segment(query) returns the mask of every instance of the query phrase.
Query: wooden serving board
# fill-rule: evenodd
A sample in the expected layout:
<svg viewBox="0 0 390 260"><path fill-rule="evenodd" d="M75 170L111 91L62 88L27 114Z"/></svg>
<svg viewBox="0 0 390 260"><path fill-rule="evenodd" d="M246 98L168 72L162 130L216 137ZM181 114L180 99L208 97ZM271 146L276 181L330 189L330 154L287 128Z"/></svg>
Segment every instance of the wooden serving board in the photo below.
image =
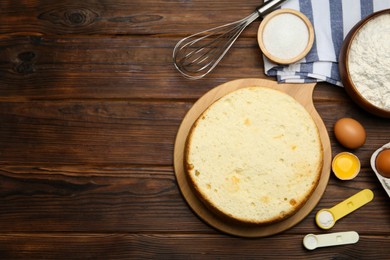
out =
<svg viewBox="0 0 390 260"><path fill-rule="evenodd" d="M327 185L330 176L331 156L331 149L329 137L323 121L315 109L312 98L315 83L311 84L278 84L277 82L263 79L239 79L222 84L212 89L199 99L188 112L184 118L179 128L176 138L174 150L174 165L176 177L179 187L185 199L189 205L198 216L213 227L228 234L245 237L261 237L273 235L291 228L302 220L312 211L319 201L323 194ZM196 197L191 188L184 171L184 164L183 160L186 138L193 124L202 113L214 102L225 95L235 90L252 86L257 86L266 87L279 90L286 93L294 98L305 107L314 120L318 128L323 147L324 157L323 166L320 181L313 194L302 208L295 214L283 221L267 225L232 224L225 221L209 211L201 201Z"/></svg>

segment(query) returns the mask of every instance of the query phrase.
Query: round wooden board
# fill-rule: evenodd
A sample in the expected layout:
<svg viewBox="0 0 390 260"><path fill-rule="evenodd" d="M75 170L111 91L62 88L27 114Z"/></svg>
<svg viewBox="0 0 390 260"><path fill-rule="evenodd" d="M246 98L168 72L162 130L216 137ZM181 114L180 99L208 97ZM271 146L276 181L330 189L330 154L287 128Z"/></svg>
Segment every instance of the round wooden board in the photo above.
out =
<svg viewBox="0 0 390 260"><path fill-rule="evenodd" d="M277 82L263 79L239 79L222 84L212 89L199 99L188 112L184 118L179 128L176 138L174 150L174 165L176 177L179 187L186 201L197 215L214 228L229 234L244 237L263 237L273 235L291 228L302 220L312 211L319 201L324 192L330 176L331 154L331 149L329 137L323 121L315 109L313 104L312 95L315 84L278 84ZM323 166L320 181L313 194L302 208L295 214L283 221L267 225L242 225L229 223L223 220L206 208L193 192L185 175L183 164L183 159L186 139L192 125L202 113L206 109L214 102L223 96L235 90L250 86L257 86L266 87L279 90L290 95L303 105L312 117L318 128L323 147L324 157Z"/></svg>

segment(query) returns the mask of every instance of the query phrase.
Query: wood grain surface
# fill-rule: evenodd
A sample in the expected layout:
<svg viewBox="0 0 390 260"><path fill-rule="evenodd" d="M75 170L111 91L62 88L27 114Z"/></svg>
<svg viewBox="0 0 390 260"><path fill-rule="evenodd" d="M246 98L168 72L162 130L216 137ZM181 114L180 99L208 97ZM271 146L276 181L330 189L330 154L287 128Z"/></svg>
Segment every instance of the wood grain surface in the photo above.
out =
<svg viewBox="0 0 390 260"><path fill-rule="evenodd" d="M216 259L224 258L247 259L387 259L390 254L390 217L389 198L376 178L369 165L370 156L377 148L390 141L390 120L372 116L355 105L341 88L325 83L317 84L313 94L314 105L324 122L330 138L332 155L345 150L335 139L332 128L338 117L353 117L363 124L367 132L366 144L353 152L361 159L362 170L353 181L339 181L332 174L321 201L308 216L296 226L280 234L265 238L245 239L223 234L202 221L187 205L179 190L174 174L173 155L175 137L183 117L199 97L217 85L239 78L265 78L261 53L255 37L260 21L254 22L242 35L216 69L204 79L193 81L186 80L175 70L172 61L172 50L177 41L188 34L239 19L251 13L262 2L252 0L196 1L109 0L64 1L32 0L17 1L3 0L0 6L0 259L128 259L151 258L174 259ZM376 197L370 203L339 221L330 231L320 230L314 223L315 212L330 207L364 188L372 189ZM315 233L337 232L355 230L361 235L358 244L308 251L301 245L304 234Z"/></svg>

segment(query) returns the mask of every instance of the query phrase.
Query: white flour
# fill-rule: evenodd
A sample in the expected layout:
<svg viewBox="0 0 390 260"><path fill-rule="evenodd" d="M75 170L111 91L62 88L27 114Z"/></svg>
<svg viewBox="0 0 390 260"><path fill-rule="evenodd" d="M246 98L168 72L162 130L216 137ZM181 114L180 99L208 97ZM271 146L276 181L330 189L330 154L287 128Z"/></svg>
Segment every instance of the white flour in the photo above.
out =
<svg viewBox="0 0 390 260"><path fill-rule="evenodd" d="M375 18L364 25L356 35L352 42L349 54L349 62L348 62L351 79L358 90L364 98L377 107L390 111L390 14L385 14Z"/></svg>

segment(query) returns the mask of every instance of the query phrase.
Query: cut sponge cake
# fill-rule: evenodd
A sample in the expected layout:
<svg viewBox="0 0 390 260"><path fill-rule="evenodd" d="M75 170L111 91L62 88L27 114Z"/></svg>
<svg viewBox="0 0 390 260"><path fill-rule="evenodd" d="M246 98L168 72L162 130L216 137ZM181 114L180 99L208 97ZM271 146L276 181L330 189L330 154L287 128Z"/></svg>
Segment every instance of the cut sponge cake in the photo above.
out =
<svg viewBox="0 0 390 260"><path fill-rule="evenodd" d="M290 96L277 90L261 87L247 87L232 92L221 98L211 105L197 120L192 127L188 136L186 144L184 165L187 176L197 196L209 208L217 213L240 222L262 224L270 223L284 219L297 211L302 207L316 187L319 181L322 167L322 146L316 124L303 106Z"/></svg>

